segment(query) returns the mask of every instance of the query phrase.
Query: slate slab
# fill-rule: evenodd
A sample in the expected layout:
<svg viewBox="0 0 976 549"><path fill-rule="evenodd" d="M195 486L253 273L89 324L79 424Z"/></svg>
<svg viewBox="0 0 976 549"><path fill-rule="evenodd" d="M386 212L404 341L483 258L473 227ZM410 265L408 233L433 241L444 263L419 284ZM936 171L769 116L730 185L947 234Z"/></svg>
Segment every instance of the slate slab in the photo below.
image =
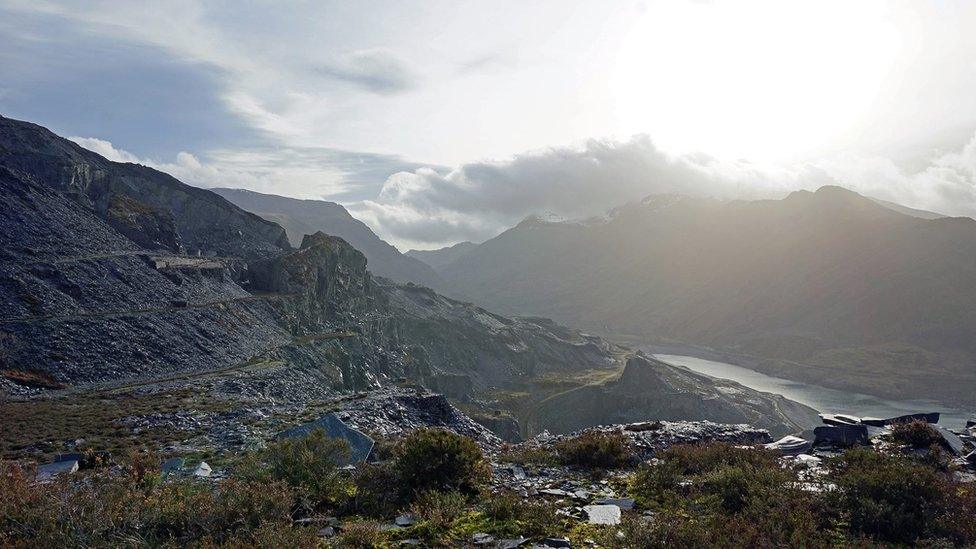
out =
<svg viewBox="0 0 976 549"><path fill-rule="evenodd" d="M40 481L50 480L59 475L66 474L71 474L77 472L79 468L79 462L76 460L66 460L43 465L37 467L36 476L35 478Z"/></svg>
<svg viewBox="0 0 976 549"><path fill-rule="evenodd" d="M616 505L609 504L605 505L588 505L583 507L584 512L587 514L589 523L597 525L616 525L620 523L621 519L621 508Z"/></svg>
<svg viewBox="0 0 976 549"><path fill-rule="evenodd" d="M916 420L924 421L928 423L935 424L939 422L940 416L940 412L924 412L902 415L889 418L862 418L860 423L876 427L882 427L898 423L905 423Z"/></svg>
<svg viewBox="0 0 976 549"><path fill-rule="evenodd" d="M164 477L169 475L178 473L184 469L185 463L185 459L181 457L176 457L166 460L161 467L161 473Z"/></svg>
<svg viewBox="0 0 976 549"><path fill-rule="evenodd" d="M817 445L825 443L845 446L849 446L861 444L865 445L869 444L867 425L830 425L828 426L821 426L814 429L815 440L813 445Z"/></svg>
<svg viewBox="0 0 976 549"><path fill-rule="evenodd" d="M350 452L348 459L339 464L344 466L364 462L368 457L374 444L373 439L359 431L349 426L333 413L329 413L314 421L287 429L278 434L276 438L290 438L305 437L317 429L322 429L328 437L344 439L348 443Z"/></svg>

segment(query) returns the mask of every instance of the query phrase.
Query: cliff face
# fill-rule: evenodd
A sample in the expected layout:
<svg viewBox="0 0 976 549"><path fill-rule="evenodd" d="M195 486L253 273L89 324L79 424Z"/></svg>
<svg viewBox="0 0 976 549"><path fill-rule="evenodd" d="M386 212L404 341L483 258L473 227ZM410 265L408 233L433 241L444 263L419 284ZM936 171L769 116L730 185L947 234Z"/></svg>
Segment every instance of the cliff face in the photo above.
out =
<svg viewBox="0 0 976 549"><path fill-rule="evenodd" d="M13 171L32 176L37 182L49 186L90 209L114 228L141 246L151 249L162 248L175 253L183 252L223 255L241 254L251 257L277 253L290 248L285 232L281 227L242 210L214 193L186 185L169 175L145 166L110 161L37 125L0 117L0 164Z"/></svg>
<svg viewBox="0 0 976 549"><path fill-rule="evenodd" d="M185 370L219 368L245 360L267 348L286 340L286 333L278 327L273 309L254 299L236 284L223 264L208 265L204 258L175 257L143 249L84 206L41 183L0 167L0 330L10 342L0 369L27 371L57 383L79 383L141 376L157 376Z"/></svg>

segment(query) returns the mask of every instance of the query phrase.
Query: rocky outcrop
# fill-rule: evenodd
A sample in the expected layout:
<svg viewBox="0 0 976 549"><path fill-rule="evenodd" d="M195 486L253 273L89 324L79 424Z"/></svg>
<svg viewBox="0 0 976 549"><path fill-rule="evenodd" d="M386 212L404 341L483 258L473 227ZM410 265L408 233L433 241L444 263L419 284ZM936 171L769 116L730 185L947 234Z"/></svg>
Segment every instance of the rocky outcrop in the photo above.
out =
<svg viewBox="0 0 976 549"><path fill-rule="evenodd" d="M242 208L281 225L287 232L290 242L295 246L299 246L304 236L320 232L340 237L366 256L371 274L388 278L402 283L411 282L440 290L444 286L444 282L431 267L421 261L400 253L395 247L382 240L363 222L355 218L341 204L320 200L303 200L239 189L216 188L211 190Z"/></svg>

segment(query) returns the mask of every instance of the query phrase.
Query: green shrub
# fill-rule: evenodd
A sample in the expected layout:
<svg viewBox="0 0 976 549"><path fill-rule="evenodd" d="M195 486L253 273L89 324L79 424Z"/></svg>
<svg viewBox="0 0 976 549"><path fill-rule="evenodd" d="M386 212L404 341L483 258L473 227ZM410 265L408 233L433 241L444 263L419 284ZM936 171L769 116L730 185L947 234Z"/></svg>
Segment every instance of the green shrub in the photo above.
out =
<svg viewBox="0 0 976 549"><path fill-rule="evenodd" d="M919 539L932 535L937 529L939 517L951 509L952 488L940 474L930 467L902 458L884 455L868 449L855 449L847 452L832 463L834 471L831 478L839 488L834 494L837 505L847 514L851 531L857 535L865 535L896 543L914 543Z"/></svg>
<svg viewBox="0 0 976 549"><path fill-rule="evenodd" d="M789 472L781 469L755 467L750 464L724 467L708 472L695 487L698 492L715 499L726 513L736 513L745 509L747 505L757 504L762 506L779 493L787 489L788 483L796 479Z"/></svg>
<svg viewBox="0 0 976 549"><path fill-rule="evenodd" d="M760 448L743 448L724 443L710 443L706 444L693 444L672 446L658 453L656 457L674 466L680 475L696 475L706 473L726 466L745 465L767 468L779 468L778 456L776 452Z"/></svg>
<svg viewBox="0 0 976 549"><path fill-rule="evenodd" d="M490 478L491 472L490 465L485 459L482 451L472 439L441 429L422 429L414 432L399 443L395 451L394 470L400 481L401 490L407 498L411 499L419 493L432 490L446 492L457 491L469 497L477 494Z"/></svg>
<svg viewBox="0 0 976 549"><path fill-rule="evenodd" d="M338 464L348 458L349 448L345 440L328 437L322 429L316 429L306 437L282 439L271 443L265 449L249 454L243 458L235 473L242 478L258 481L280 480L295 488L296 504L301 508L312 510L343 505L352 493L352 484L348 476L338 469Z"/></svg>
<svg viewBox="0 0 976 549"><path fill-rule="evenodd" d="M636 457L628 437L620 432L606 432L591 430L569 439L562 440L556 443L555 448L559 461L565 465L580 467L588 469L612 469L626 467L634 464Z"/></svg>
<svg viewBox="0 0 976 549"><path fill-rule="evenodd" d="M400 489L400 481L393 463L386 463L370 464L366 463L359 466L354 477L355 492L349 503L352 512L376 518L386 518L393 515L399 509L408 502L404 496L404 491Z"/></svg>
<svg viewBox="0 0 976 549"><path fill-rule="evenodd" d="M262 530L291 527L290 511L295 494L282 482L260 482L222 480L213 485L188 479L162 483L146 483L134 467L130 475L111 475L104 471L82 476L63 477L40 488L32 480L32 472L0 462L0 546L112 546L127 543L155 546L166 545L206 544L211 545L258 542L254 535Z"/></svg>
<svg viewBox="0 0 976 549"><path fill-rule="evenodd" d="M893 440L901 444L907 445L917 449L926 448L941 443L942 438L936 429L926 422L919 420L914 420L909 422L897 423L892 427L892 436Z"/></svg>

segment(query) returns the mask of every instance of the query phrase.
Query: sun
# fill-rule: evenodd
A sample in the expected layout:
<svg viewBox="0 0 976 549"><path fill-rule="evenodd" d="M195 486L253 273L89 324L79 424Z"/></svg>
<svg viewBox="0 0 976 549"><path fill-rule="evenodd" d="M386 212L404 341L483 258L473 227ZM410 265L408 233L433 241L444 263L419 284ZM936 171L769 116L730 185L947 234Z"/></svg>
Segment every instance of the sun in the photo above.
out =
<svg viewBox="0 0 976 549"><path fill-rule="evenodd" d="M880 93L900 47L900 38L893 24L886 18L884 5L873 2L819 2L802 7L795 2L661 3L650 6L622 40L612 79L616 131L621 134L649 133L661 147L675 151L699 151L720 156L777 161L813 152L856 130L857 123Z"/></svg>

